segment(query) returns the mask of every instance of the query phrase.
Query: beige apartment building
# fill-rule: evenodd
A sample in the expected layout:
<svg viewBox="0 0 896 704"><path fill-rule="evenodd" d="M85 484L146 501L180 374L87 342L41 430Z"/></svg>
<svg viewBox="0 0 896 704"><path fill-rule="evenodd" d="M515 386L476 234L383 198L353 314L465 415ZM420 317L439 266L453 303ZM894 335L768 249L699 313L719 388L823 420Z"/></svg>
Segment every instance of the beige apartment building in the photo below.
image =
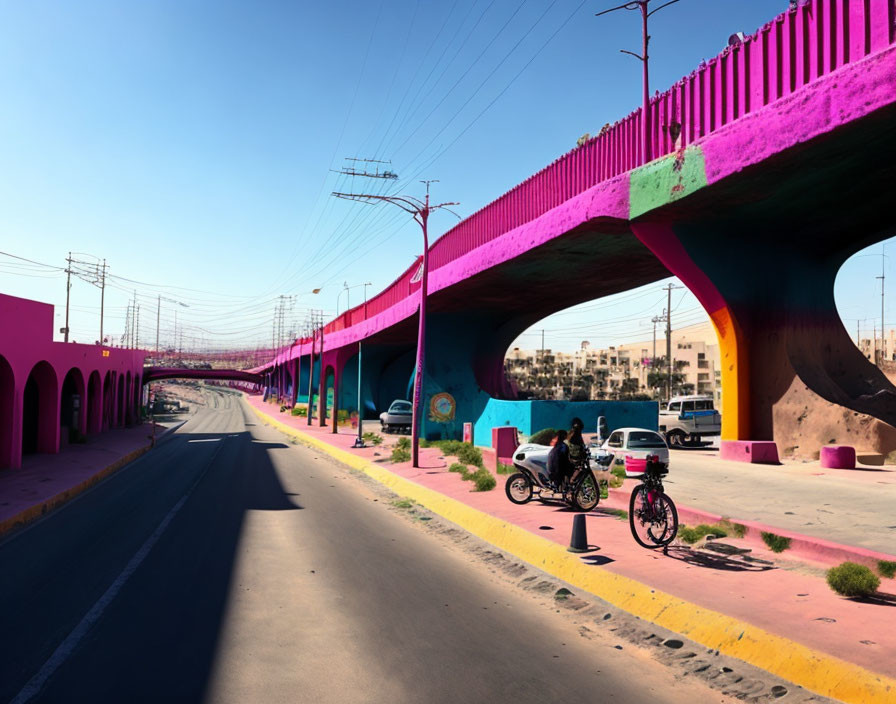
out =
<svg viewBox="0 0 896 704"><path fill-rule="evenodd" d="M652 388L650 382L655 343L651 340L629 343L602 349L591 348L589 341L583 341L579 349L571 353L513 348L505 356L505 368L509 378L524 396L553 399L584 400L603 398L617 399L635 396L657 398L662 395L662 388ZM673 331L671 338L674 374L677 381L673 392L712 395L718 408L721 390L719 347L714 329L709 321ZM666 341L664 335L656 340L656 371L666 372Z"/></svg>

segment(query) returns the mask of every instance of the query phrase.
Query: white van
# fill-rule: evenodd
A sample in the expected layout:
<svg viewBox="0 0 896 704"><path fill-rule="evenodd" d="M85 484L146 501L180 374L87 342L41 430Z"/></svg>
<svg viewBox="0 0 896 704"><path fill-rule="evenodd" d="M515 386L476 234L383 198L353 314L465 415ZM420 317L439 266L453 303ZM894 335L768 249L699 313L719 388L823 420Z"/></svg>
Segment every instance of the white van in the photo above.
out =
<svg viewBox="0 0 896 704"><path fill-rule="evenodd" d="M717 436L721 434L721 416L714 407L712 396L689 395L672 397L666 404L660 406L658 422L659 431L665 436L667 443L671 447L684 445L687 441L698 442L705 436Z"/></svg>

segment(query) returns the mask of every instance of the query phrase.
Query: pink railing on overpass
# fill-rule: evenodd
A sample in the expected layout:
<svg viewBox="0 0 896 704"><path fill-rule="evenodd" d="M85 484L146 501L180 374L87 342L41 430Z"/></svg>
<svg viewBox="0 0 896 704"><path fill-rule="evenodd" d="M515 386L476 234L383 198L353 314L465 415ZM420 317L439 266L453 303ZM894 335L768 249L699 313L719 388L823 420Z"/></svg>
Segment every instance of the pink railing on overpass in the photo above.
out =
<svg viewBox="0 0 896 704"><path fill-rule="evenodd" d="M728 47L664 93L657 95L650 101L652 158L671 153L747 114L797 90L804 85L847 64L883 49L894 42L894 0L811 0L785 12L736 45ZM639 139L641 112L640 108L579 148L574 149L449 230L430 247L430 269L436 269L544 213L601 182L634 169L643 163ZM411 294L412 280L419 267L419 259L392 284L366 304L348 311L325 326L325 332L339 331L385 311Z"/></svg>

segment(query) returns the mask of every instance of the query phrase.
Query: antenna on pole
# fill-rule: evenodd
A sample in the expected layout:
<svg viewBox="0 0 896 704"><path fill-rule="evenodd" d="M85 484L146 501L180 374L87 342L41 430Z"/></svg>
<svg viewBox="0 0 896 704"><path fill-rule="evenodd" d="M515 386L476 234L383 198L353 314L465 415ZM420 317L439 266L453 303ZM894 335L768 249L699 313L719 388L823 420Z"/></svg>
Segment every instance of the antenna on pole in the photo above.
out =
<svg viewBox="0 0 896 704"><path fill-rule="evenodd" d="M391 161L383 160L369 159L354 157L346 157L345 161L355 162L376 164L373 173L369 172L365 167L360 171L352 165L346 166L339 170L330 169L331 171L345 175L362 177L394 180L398 179L398 174L390 169L384 169L381 173L378 164L385 164L391 165Z"/></svg>

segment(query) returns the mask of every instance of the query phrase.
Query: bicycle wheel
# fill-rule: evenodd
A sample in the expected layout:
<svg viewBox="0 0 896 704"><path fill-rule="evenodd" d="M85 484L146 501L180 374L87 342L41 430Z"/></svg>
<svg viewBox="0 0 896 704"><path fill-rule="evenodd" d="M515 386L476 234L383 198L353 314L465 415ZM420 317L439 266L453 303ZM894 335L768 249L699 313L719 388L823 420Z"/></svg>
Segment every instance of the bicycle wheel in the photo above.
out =
<svg viewBox="0 0 896 704"><path fill-rule="evenodd" d="M600 498L600 493L597 481L592 473L588 472L577 484L572 493L572 503L574 508L580 511L586 512L595 508L599 502Z"/></svg>
<svg viewBox="0 0 896 704"><path fill-rule="evenodd" d="M676 537L678 528L678 515L674 504L670 498L662 492L654 491L652 495L653 499L652 503L648 501L648 488L642 485L634 489L630 498L629 521L632 534L636 541L642 546L650 549L668 545Z"/></svg>

